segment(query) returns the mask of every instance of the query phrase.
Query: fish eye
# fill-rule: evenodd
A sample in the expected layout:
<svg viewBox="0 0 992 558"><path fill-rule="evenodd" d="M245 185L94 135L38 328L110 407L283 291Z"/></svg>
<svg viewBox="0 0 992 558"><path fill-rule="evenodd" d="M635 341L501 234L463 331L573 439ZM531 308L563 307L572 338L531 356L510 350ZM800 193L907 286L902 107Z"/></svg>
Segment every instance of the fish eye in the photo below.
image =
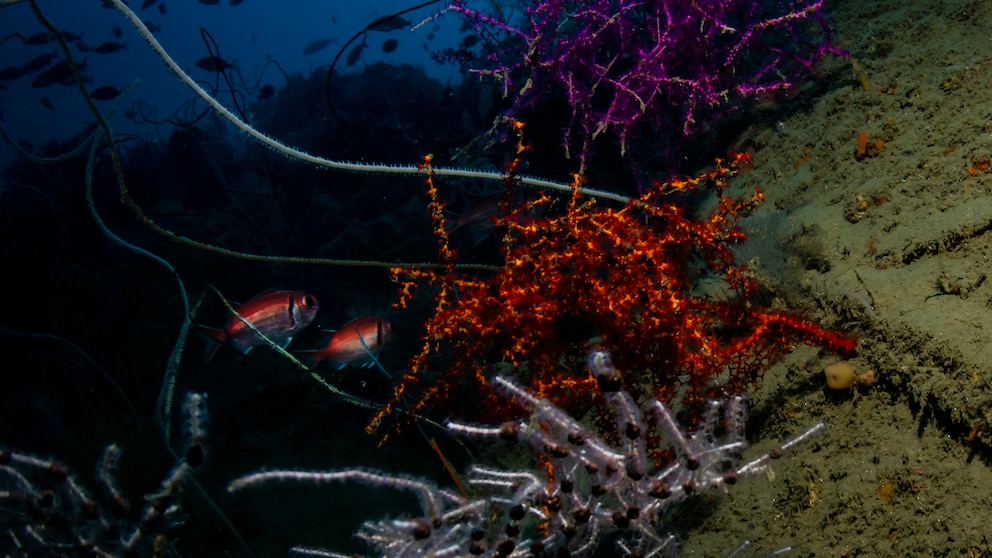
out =
<svg viewBox="0 0 992 558"><path fill-rule="evenodd" d="M302 302L303 307L317 307L318 303L317 299L312 295L307 294L303 297Z"/></svg>

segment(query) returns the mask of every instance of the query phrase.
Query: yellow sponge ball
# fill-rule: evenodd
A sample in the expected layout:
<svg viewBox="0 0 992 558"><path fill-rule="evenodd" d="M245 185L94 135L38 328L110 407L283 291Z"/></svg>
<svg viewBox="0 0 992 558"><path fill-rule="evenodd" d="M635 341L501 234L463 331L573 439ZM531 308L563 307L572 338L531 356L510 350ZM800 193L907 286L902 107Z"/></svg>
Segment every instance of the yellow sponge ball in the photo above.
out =
<svg viewBox="0 0 992 558"><path fill-rule="evenodd" d="M856 380L856 376L853 365L847 361L841 361L829 365L824 368L824 372L827 384L831 389L848 389L853 386Z"/></svg>

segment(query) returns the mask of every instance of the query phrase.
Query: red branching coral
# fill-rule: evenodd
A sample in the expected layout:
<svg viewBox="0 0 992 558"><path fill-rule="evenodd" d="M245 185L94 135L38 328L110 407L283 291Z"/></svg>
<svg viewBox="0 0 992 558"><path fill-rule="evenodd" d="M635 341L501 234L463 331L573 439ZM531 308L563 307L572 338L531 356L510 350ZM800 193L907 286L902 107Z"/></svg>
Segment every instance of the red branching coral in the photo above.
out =
<svg viewBox="0 0 992 558"><path fill-rule="evenodd" d="M423 346L396 387L393 401L378 416L370 429L409 396L412 413L421 414L429 409L476 420L501 418L504 404L487 388L492 361L504 361L517 367L518 380L539 398L547 398L566 409L590 403L598 394L593 377L579 366L591 342L609 351L623 375L624 389L639 397L653 397L691 407L722 392L741 393L761 379L764 369L797 342L813 343L842 354L854 353L855 341L789 313L759 308L752 300L757 284L745 266L736 263L729 246L745 238L735 223L738 215L763 199L759 190L748 200L722 195L728 179L750 162L747 155L736 154L699 177L657 184L622 208L601 207L595 200L582 197L577 187L562 214L534 219L534 209L552 203L546 194L509 212L499 223L505 231L502 246L504 264L490 277L471 276L452 269L453 254L447 247L443 220L432 180L428 180L443 262L449 264L444 270L393 270L401 291L398 306L405 309L418 286L434 285L435 309L425 325ZM690 193L711 187L719 196L719 205L702 220L691 220L675 192ZM727 296L717 298L694 294L692 273L696 261L727 283ZM568 335L569 325L581 324L589 339Z"/></svg>

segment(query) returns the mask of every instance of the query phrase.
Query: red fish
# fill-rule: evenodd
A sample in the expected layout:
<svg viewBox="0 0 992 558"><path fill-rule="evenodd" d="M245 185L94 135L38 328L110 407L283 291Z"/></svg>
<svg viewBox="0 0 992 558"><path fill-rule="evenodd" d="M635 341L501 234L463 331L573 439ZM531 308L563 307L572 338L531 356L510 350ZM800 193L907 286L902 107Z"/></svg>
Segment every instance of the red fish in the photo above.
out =
<svg viewBox="0 0 992 558"><path fill-rule="evenodd" d="M250 323L271 341L284 347L288 345L294 335L308 326L313 320L319 308L319 303L314 296L303 292L281 290L283 291L267 291L242 304L233 306L238 314ZM236 316L232 316L225 329L216 329L199 326L200 330L212 340L205 351L205 361L209 360L223 343L228 343L245 355L254 347L265 345L265 341L258 336Z"/></svg>
<svg viewBox="0 0 992 558"><path fill-rule="evenodd" d="M392 337L393 327L391 321L385 318L374 316L367 316L354 319L346 324L339 330L333 332L324 348L311 351L299 351L295 353L303 358L312 366L324 360L332 361L340 369L349 365L365 367L372 366L377 356Z"/></svg>

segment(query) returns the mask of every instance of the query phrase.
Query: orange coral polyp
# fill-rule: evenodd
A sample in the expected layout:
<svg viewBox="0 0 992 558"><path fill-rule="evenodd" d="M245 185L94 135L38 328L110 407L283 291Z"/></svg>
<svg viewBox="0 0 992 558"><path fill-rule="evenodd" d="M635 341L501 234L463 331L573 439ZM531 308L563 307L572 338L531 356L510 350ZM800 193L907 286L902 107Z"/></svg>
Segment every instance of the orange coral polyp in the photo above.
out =
<svg viewBox="0 0 992 558"><path fill-rule="evenodd" d="M546 194L511 211L498 222L506 232L501 246L504 264L494 275L478 279L456 271L444 231L443 214L432 210L445 270L392 270L400 290L399 308L407 308L416 286L434 285L435 311L427 321L422 351L412 358L396 394L414 392L428 367L440 370L432 385L421 389L411 410L415 415L431 410L469 420L499 420L512 410L494 398L486 385L489 355L516 365L528 362L526 378L516 378L536 395L566 408L596 400L595 382L587 371L578 375L573 371L585 355L584 340L565 339L557 329L564 321L574 319L587 322L624 376L624 389L639 397L655 397L670 404L678 397L688 406L714 396L717 389L740 394L758 381L767 365L798 341L818 344L847 356L854 351L854 341L801 318L747 304L757 285L745 266L736 264L729 243L742 241L745 235L735 225L738 215L762 200L760 191L742 201L722 194L728 180L750 161L746 155L736 155L698 177L658 185L621 209L600 208L594 200L583 200L576 189L560 216L538 218L526 217L534 207L551 204ZM695 258L724 280L737 299L721 301L693 295L690 266ZM711 188L721 197L717 206L704 220L692 220L669 195L674 190L692 194L705 187ZM369 427L372 431L399 402L398 394ZM433 210L438 198L429 176L428 181ZM459 401L469 395L472 403Z"/></svg>

